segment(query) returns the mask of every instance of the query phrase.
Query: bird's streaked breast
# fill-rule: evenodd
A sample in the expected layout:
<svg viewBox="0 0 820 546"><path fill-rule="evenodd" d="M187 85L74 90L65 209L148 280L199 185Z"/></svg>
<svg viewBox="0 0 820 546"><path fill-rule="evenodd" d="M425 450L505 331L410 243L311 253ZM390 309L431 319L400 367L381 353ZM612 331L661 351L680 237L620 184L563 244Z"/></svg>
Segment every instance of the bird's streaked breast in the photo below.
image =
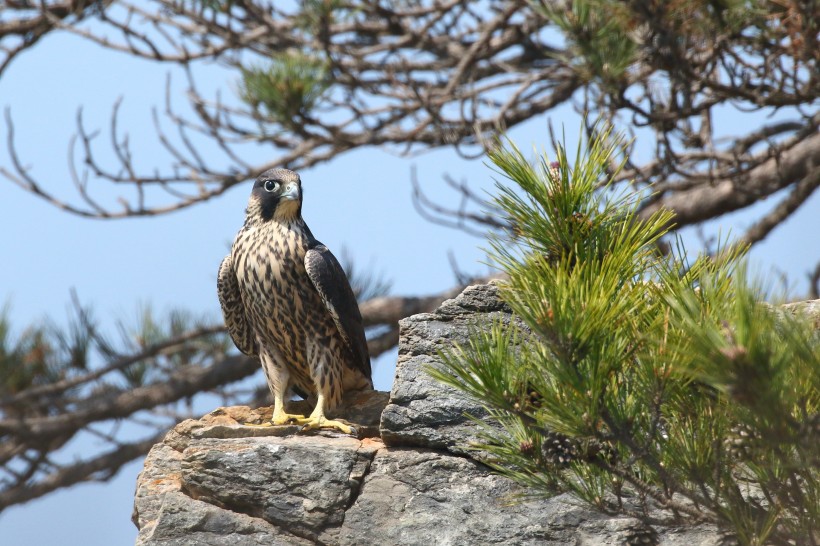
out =
<svg viewBox="0 0 820 546"><path fill-rule="evenodd" d="M260 344L267 347L275 347L294 373L306 365L309 342L320 340L327 344L337 344L341 341L332 319L305 270L304 258L308 248L309 241L306 231L295 226L284 225L273 222L266 225L243 229L237 236L231 253L236 264L236 273L244 304Z"/></svg>

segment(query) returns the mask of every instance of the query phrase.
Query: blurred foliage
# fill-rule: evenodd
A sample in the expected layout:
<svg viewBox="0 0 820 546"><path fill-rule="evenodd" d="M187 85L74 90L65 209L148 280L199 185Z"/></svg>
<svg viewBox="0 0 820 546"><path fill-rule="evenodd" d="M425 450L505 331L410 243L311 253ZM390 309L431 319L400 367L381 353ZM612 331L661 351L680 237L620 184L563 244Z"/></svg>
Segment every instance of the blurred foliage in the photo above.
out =
<svg viewBox="0 0 820 546"><path fill-rule="evenodd" d="M716 255L689 260L681 244L669 256L661 253L656 242L669 231L671 213L661 210L645 219L638 218L638 195L610 191L618 137L599 127L571 162L563 145L557 145L557 161L531 164L513 144L500 145L488 155L507 182L499 182L497 203L514 229L491 240L493 258L508 276L499 291L525 325L495 326L488 332L477 332L470 343L442 354L443 364L430 373L480 401L503 430L487 427L480 448L491 454L494 468L524 485L533 497L567 491L606 513L625 513L649 524L710 521L731 533L744 545L781 544L815 545L820 538L820 335L804 317L781 312L762 301L764 288L747 280L742 246L723 246Z"/></svg>
<svg viewBox="0 0 820 546"><path fill-rule="evenodd" d="M317 56L296 51L289 51L273 55L266 66L243 68L240 95L242 99L254 107L257 111L262 110L267 117L293 130L299 125L301 119L309 115L311 110L330 85L328 63Z"/></svg>
<svg viewBox="0 0 820 546"><path fill-rule="evenodd" d="M815 39L806 39L806 33L818 30L816 1L805 2L790 0L653 0L649 2L609 0L568 0L560 1L543 0L535 4L536 10L559 27L569 45L561 60L575 66L586 79L597 80L607 86L629 83L629 69L646 60L669 71L670 77L676 78L675 72L684 67L693 52L706 52L711 48L712 56L733 41L741 43L758 41L762 45L778 36L788 38L795 59L808 60L812 55L810 43ZM806 14L815 13L814 19Z"/></svg>
<svg viewBox="0 0 820 546"><path fill-rule="evenodd" d="M120 320L115 326L119 339L115 342L101 334L89 310L80 306L76 301L65 327L45 320L41 325L31 325L15 335L9 316L9 306L5 306L0 313L0 400L20 394L24 395L32 387L53 385L61 381L70 381L77 384L71 389L76 396L78 389L89 388L96 391L125 387L132 388L160 381L169 372L180 367L196 363L215 355L223 355L232 349L229 337L186 312L172 310L163 318L148 305L139 309L137 320L132 324ZM97 373L104 364L127 360L126 365L114 366L104 378ZM58 403L60 397L69 395L64 391L58 391L58 396L49 397L50 403ZM25 403L16 408L25 412ZM169 350L156 350L167 344ZM196 333L195 339L188 340L192 333ZM177 339L185 340L178 343L172 343ZM0 417L5 408L0 407ZM116 376L126 380L124 384Z"/></svg>
<svg viewBox="0 0 820 546"><path fill-rule="evenodd" d="M358 302L363 302L373 298L389 296L392 286L392 281L383 274L375 271L373 267L367 267L357 266L355 261L350 254L347 249L343 247L339 259L352 288Z"/></svg>
<svg viewBox="0 0 820 546"><path fill-rule="evenodd" d="M319 35L327 32L327 26L341 19L347 19L351 13L355 12L358 8L353 4L348 3L341 0L302 0L301 5L301 10L295 15L296 19L297 25L307 32Z"/></svg>
<svg viewBox="0 0 820 546"><path fill-rule="evenodd" d="M193 414L193 397L201 392L217 396L225 406L249 396L248 391L229 386L257 372L258 363L233 355L233 346L223 327L208 325L203 320L181 312L157 313L148 306L141 307L135 320L100 326L87 308L80 305L76 297L65 325L48 320L17 331L10 320L8 305L0 313L0 511L80 482L110 479L123 465L144 454L172 425Z"/></svg>
<svg viewBox="0 0 820 546"><path fill-rule="evenodd" d="M33 386L46 385L87 370L89 353L94 331L87 310L77 307L76 314L64 330L50 323L29 326L18 335L14 335L12 323L9 318L10 306L6 305L0 311L0 399L6 396L20 393Z"/></svg>

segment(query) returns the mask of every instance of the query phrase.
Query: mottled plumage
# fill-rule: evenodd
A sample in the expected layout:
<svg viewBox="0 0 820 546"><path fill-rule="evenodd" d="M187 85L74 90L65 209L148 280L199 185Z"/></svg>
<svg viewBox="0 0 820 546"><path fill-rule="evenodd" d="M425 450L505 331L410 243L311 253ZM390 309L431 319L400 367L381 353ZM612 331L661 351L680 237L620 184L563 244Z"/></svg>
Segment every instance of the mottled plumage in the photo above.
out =
<svg viewBox="0 0 820 546"><path fill-rule="evenodd" d="M327 248L314 238L301 216L302 189L298 173L284 169L271 169L259 176L254 185L248 204L245 223L236 236L231 252L220 264L217 287L225 321L233 341L243 353L259 356L274 398L273 425L296 421L310 428L329 426L350 432L346 425L325 419L324 410L330 411L337 405L344 391L372 389L371 369L362 320L354 294L340 264ZM316 408L310 417L284 414L283 402L290 387L317 400Z"/></svg>

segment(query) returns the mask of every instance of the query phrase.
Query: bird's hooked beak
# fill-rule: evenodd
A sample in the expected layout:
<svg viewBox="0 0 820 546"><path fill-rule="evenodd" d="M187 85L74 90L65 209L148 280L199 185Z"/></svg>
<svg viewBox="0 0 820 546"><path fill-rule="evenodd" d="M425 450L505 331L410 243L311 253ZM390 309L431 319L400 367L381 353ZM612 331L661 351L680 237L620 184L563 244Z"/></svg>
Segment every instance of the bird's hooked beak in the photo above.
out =
<svg viewBox="0 0 820 546"><path fill-rule="evenodd" d="M280 199L286 200L299 201L301 197L300 193L300 189L297 183L291 182L286 185L281 195Z"/></svg>

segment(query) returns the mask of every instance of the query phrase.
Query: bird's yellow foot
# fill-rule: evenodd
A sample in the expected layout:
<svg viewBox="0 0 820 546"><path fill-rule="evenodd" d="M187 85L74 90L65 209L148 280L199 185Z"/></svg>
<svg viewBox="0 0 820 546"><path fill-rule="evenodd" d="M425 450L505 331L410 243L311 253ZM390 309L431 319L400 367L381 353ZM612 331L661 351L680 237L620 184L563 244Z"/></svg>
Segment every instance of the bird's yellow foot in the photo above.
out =
<svg viewBox="0 0 820 546"><path fill-rule="evenodd" d="M283 412L277 415L274 415L271 421L260 423L262 424L250 423L244 423L248 426L255 426L264 427L295 424L300 424L300 421L307 419L304 415L296 414L288 414Z"/></svg>
<svg viewBox="0 0 820 546"><path fill-rule="evenodd" d="M353 434L353 429L348 425L340 421L328 419L322 416L319 417L311 416L306 418L298 419L295 423L302 425L302 430L311 430L325 428L335 429L340 431L345 434Z"/></svg>
<svg viewBox="0 0 820 546"><path fill-rule="evenodd" d="M305 415L295 414L289 414L284 412L273 416L271 421L271 425L278 425L299 424L300 421L305 419Z"/></svg>

